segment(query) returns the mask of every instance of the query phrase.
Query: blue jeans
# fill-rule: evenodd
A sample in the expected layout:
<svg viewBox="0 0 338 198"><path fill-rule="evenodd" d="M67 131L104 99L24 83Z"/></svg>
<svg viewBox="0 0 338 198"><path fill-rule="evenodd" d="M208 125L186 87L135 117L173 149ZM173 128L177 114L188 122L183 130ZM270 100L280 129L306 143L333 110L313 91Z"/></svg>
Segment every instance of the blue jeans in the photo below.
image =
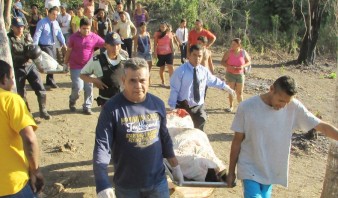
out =
<svg viewBox="0 0 338 198"><path fill-rule="evenodd" d="M245 198L269 198L271 197L272 189L272 185L267 185L261 184L255 181L246 179L244 181L243 179L244 197Z"/></svg>
<svg viewBox="0 0 338 198"><path fill-rule="evenodd" d="M166 178L164 178L159 184L152 186L148 188L143 188L129 189L116 186L115 187L115 193L117 198L168 198L170 197L169 193L168 184Z"/></svg>
<svg viewBox="0 0 338 198"><path fill-rule="evenodd" d="M37 195L34 194L29 184L29 182L27 182L27 183L23 189L17 193L12 195L0 196L0 198L37 198Z"/></svg>
<svg viewBox="0 0 338 198"><path fill-rule="evenodd" d="M80 75L81 69L70 69L71 78L72 84L71 94L69 97L69 99L70 103L74 103L75 104L77 99L79 98L79 94L82 89L84 89L84 98L83 109L90 109L92 105L93 101L93 84L84 82L80 77Z"/></svg>

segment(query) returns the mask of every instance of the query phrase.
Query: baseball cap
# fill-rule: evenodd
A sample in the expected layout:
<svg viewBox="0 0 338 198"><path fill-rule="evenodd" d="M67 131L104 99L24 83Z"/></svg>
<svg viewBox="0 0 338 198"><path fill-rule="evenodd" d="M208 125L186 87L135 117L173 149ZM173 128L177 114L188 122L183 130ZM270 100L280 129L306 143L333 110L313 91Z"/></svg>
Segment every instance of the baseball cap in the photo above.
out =
<svg viewBox="0 0 338 198"><path fill-rule="evenodd" d="M105 39L105 43L112 45L123 44L124 44L121 39L120 35L118 33L114 32L110 32L106 34Z"/></svg>
<svg viewBox="0 0 338 198"><path fill-rule="evenodd" d="M25 25L22 18L20 17L15 17L13 18L12 19L11 25L12 23L12 25L17 27L24 26L25 26Z"/></svg>

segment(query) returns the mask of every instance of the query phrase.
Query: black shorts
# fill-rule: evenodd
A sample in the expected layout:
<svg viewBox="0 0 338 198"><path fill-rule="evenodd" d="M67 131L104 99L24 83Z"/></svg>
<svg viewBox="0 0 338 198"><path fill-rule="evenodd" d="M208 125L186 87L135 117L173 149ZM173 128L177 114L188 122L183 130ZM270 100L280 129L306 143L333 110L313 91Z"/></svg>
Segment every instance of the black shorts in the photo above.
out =
<svg viewBox="0 0 338 198"><path fill-rule="evenodd" d="M167 65L165 64L172 65L173 65L173 55L171 52L170 54L162 55L157 55L158 60L156 66L161 67Z"/></svg>

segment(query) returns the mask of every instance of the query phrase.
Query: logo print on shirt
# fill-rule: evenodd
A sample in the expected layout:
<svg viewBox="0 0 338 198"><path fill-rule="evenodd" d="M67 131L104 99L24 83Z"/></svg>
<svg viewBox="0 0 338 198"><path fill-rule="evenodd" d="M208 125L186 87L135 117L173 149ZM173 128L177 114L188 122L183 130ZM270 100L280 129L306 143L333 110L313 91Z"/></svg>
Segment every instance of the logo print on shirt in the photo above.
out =
<svg viewBox="0 0 338 198"><path fill-rule="evenodd" d="M127 117L121 118L121 124L125 125L127 133L126 132L126 137L129 143L135 143L137 147L145 147L149 146L153 144L159 140L158 135L160 124L160 118L158 114L154 113L152 114L140 115L131 117Z"/></svg>

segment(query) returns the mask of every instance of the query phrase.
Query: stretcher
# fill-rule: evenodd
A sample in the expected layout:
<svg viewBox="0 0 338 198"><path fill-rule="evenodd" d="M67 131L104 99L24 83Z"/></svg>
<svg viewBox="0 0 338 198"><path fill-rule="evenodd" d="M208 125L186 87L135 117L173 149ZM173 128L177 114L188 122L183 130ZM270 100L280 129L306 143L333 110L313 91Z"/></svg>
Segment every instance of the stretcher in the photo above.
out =
<svg viewBox="0 0 338 198"><path fill-rule="evenodd" d="M169 177L173 183L174 184L178 186L185 187L200 187L217 188L222 188L227 187L227 183L223 181L214 182L200 181L186 180L188 179L184 178L184 182L182 184L178 184L178 182L174 180L172 173L171 167L170 166L166 160L165 160L164 164L166 173Z"/></svg>

